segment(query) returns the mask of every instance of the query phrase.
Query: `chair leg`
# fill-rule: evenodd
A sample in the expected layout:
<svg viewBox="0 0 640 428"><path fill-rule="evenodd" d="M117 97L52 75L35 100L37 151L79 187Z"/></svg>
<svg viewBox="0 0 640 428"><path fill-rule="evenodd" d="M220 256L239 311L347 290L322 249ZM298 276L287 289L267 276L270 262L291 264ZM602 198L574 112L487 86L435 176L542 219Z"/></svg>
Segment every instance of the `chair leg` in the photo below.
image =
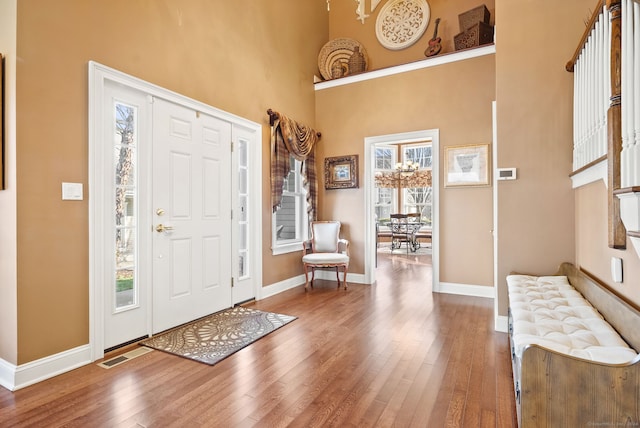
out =
<svg viewBox="0 0 640 428"><path fill-rule="evenodd" d="M311 277L310 286L313 290L314 287L315 271L315 266L312 266L311 271Z"/></svg>
<svg viewBox="0 0 640 428"><path fill-rule="evenodd" d="M309 266L307 265L304 266L305 274L305 291L308 291L309 283L309 277L308 279L309 271ZM312 271L313 273L313 269L312 267ZM312 287L312 283L311 281L311 285ZM313 282L313 279L312 280Z"/></svg>
<svg viewBox="0 0 640 428"><path fill-rule="evenodd" d="M339 289L340 285L339 270L339 266L336 266L336 272L338 287Z"/></svg>
<svg viewBox="0 0 640 428"><path fill-rule="evenodd" d="M348 266L344 266L343 271L343 277L344 289L347 290L347 282L346 280L347 276Z"/></svg>

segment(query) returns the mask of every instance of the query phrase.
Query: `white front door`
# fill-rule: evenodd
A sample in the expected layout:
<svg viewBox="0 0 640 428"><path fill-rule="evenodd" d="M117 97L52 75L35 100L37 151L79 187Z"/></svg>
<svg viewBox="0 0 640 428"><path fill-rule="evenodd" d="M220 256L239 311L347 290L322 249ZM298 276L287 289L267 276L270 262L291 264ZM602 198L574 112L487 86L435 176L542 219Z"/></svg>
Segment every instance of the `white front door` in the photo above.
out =
<svg viewBox="0 0 640 428"><path fill-rule="evenodd" d="M152 195L153 237L153 298L152 333L156 333L231 306L231 259L232 230L231 209L231 123L158 98L153 103L153 186Z"/></svg>
<svg viewBox="0 0 640 428"><path fill-rule="evenodd" d="M90 340L93 360L102 358L105 350L229 307L234 303L254 298L262 277L261 254L261 126L96 63L89 62L89 258ZM232 277L236 279L232 295ZM237 149L232 153L232 141Z"/></svg>

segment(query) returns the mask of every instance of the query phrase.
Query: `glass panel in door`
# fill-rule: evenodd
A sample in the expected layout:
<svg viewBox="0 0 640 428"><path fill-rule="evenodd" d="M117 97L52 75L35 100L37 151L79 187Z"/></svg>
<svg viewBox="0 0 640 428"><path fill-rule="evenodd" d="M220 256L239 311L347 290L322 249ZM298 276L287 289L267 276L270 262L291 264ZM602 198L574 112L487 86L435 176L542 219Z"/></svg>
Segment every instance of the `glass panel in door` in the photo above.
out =
<svg viewBox="0 0 640 428"><path fill-rule="evenodd" d="M115 188L115 277L113 287L115 310L122 310L137 305L138 299L138 293L136 271L137 256L136 251L138 238L137 233L136 167L137 161L137 107L116 102L115 107L115 134L113 143Z"/></svg>

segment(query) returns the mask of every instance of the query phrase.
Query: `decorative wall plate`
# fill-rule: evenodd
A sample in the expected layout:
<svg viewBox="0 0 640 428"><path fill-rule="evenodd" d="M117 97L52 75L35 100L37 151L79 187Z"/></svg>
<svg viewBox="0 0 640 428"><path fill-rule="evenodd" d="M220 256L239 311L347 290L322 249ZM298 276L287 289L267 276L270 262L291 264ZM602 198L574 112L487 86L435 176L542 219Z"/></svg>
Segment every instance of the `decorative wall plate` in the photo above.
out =
<svg viewBox="0 0 640 428"><path fill-rule="evenodd" d="M430 16L430 9L426 0L390 0L384 5L380 11L376 21L376 35L379 42L386 48L393 50L399 50L409 47L420 39L426 30Z"/></svg>
<svg viewBox="0 0 640 428"><path fill-rule="evenodd" d="M326 43L321 50L318 57L318 65L320 73L325 80L333 79L332 68L337 61L343 70L343 76L349 75L348 63L349 59L355 50L355 47L359 47L359 51L363 54L365 62L365 70L368 70L368 57L364 46L359 42L353 39L347 38L337 38Z"/></svg>

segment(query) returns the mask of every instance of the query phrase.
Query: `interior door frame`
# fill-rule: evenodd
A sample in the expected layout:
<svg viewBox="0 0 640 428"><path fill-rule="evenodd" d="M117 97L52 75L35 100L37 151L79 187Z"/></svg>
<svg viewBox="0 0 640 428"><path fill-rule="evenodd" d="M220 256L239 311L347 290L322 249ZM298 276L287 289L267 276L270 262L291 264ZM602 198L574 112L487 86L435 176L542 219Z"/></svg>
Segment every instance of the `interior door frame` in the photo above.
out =
<svg viewBox="0 0 640 428"><path fill-rule="evenodd" d="M93 61L88 62L89 85L88 114L88 155L89 243L89 345L91 352L91 362L104 357L104 311L103 298L104 282L100 276L105 255L103 249L104 226L100 220L104 212L104 184L101 176L103 160L97 147L103 142L104 95L106 82L110 81L144 93L151 97L156 97L217 117L254 134L253 145L250 151L252 169L249 184L252 189L251 207L257 207L250 215L250 227L252 239L250 249L253 254L251 268L255 295L258 299L262 277L262 230L260 210L262 199L262 126L256 123L134 77ZM236 171L231 170L232 194L238 185ZM232 153L232 165L237 165L235 159L236 153ZM233 216L232 227L237 225L237 216ZM237 234L232 234L232 240L237 239ZM148 325L150 334L151 323L149 319ZM232 266L235 262L237 254L232 261ZM149 318L153 311L149 310ZM230 249L235 247L231 244Z"/></svg>
<svg viewBox="0 0 640 428"><path fill-rule="evenodd" d="M364 178L365 196L365 266L364 279L365 283L371 284L376 281L376 234L374 206L375 193L374 178L374 166L373 162L376 145L391 145L403 143L421 142L427 140L431 140L432 146L432 186L433 190L432 198L432 291L439 291L439 179L439 162L440 154L439 129L431 129L384 135L367 137L364 142L365 164Z"/></svg>

